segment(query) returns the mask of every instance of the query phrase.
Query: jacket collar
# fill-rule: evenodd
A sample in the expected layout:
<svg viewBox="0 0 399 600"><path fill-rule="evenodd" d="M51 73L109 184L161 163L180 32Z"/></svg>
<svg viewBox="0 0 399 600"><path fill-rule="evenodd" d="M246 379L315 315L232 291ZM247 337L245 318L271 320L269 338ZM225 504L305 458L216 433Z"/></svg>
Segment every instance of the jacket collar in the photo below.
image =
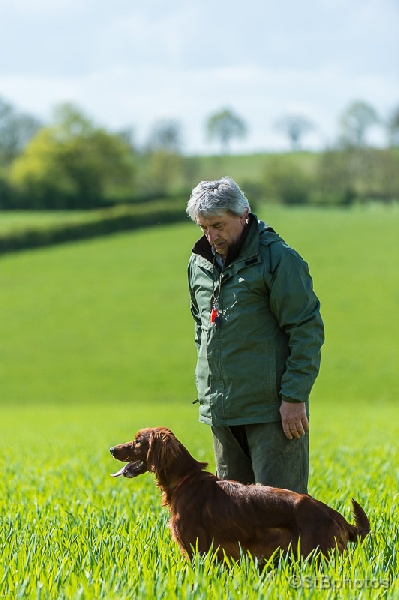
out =
<svg viewBox="0 0 399 600"><path fill-rule="evenodd" d="M273 228L269 226L262 221L259 221L257 217L254 213L250 213L248 217L248 223L244 229L240 238L236 244L232 245L229 249L225 263L225 268L233 263L244 261L257 255L259 251L259 246L260 236L266 231L274 232ZM214 253L210 244L204 235L197 241L191 251L200 256L212 264L214 263Z"/></svg>

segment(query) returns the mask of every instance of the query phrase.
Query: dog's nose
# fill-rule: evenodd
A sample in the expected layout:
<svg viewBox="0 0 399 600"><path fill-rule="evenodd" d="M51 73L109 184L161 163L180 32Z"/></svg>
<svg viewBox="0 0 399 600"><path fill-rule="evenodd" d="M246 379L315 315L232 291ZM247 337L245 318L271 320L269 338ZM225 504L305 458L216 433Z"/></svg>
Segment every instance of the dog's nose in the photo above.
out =
<svg viewBox="0 0 399 600"><path fill-rule="evenodd" d="M114 454L115 448L113 447L110 448L110 452L113 456Z"/></svg>

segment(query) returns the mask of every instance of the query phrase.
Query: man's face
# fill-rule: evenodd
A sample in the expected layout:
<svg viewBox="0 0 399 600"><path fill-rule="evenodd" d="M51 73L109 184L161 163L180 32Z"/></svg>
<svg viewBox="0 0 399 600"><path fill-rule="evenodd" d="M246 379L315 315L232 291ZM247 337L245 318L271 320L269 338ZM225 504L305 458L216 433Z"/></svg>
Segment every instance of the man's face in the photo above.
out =
<svg viewBox="0 0 399 600"><path fill-rule="evenodd" d="M214 248L218 254L225 258L227 254L230 245L238 241L246 224L248 209L243 216L239 217L226 212L219 216L205 218L198 216L197 218L197 222L209 242Z"/></svg>

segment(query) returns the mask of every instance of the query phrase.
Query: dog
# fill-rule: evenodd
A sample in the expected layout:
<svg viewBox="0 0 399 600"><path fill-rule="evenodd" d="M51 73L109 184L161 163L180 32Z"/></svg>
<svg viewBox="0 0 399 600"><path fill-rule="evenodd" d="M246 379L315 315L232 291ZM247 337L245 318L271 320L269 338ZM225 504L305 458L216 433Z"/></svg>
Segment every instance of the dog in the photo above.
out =
<svg viewBox="0 0 399 600"><path fill-rule="evenodd" d="M204 470L208 463L196 461L169 428L158 427L139 430L133 441L112 447L110 451L114 458L127 464L111 476L132 478L147 472L154 473L158 486L162 492L162 505L168 506L171 516L169 524L174 539L190 560L196 548L199 553L207 553L212 547L221 561L225 555L237 561L243 554L250 553L262 566L278 549L306 557L313 551L327 555L336 548L340 554L347 548L348 542L357 542L364 539L370 531L369 521L362 507L352 498L355 525L349 524L340 513L310 496L288 490L259 485L244 485L235 481L223 480Z"/></svg>

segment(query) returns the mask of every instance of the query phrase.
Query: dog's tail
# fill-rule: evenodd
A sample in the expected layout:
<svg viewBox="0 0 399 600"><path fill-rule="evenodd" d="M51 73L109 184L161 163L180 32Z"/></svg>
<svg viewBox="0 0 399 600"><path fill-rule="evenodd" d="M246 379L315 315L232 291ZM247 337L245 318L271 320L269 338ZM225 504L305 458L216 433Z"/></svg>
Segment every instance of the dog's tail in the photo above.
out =
<svg viewBox="0 0 399 600"><path fill-rule="evenodd" d="M359 537L362 541L370 531L370 524L367 516L365 512L361 506L353 498L352 501L353 511L355 522L355 526L351 532L350 541L354 542L358 541Z"/></svg>

